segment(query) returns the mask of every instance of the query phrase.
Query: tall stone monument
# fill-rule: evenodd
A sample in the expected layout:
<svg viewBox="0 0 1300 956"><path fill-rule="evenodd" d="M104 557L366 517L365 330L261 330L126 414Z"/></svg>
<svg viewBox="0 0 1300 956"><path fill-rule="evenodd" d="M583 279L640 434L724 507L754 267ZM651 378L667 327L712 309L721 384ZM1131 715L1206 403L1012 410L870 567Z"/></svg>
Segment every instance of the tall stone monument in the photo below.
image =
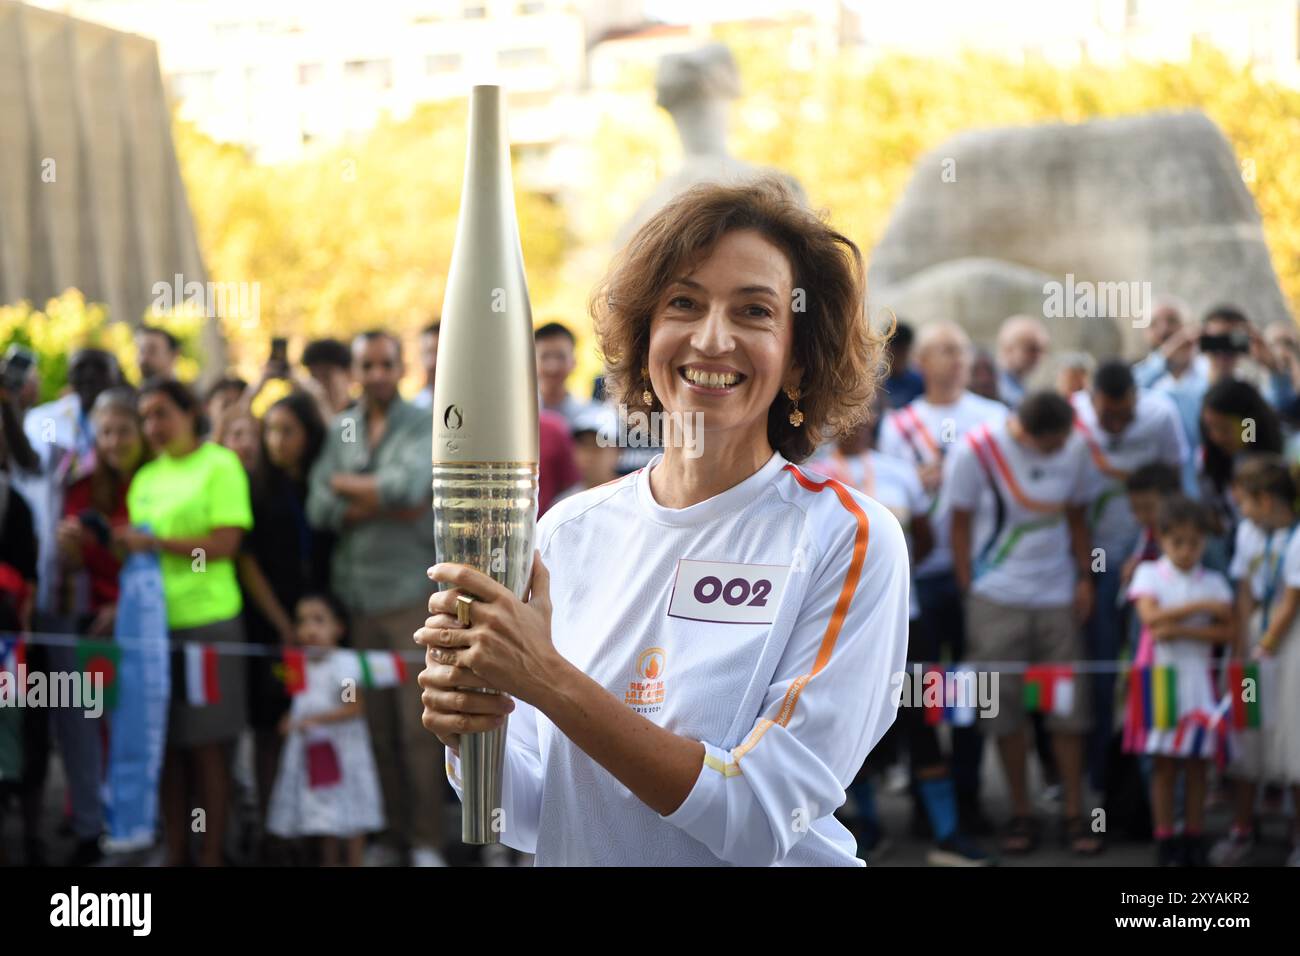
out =
<svg viewBox="0 0 1300 956"><path fill-rule="evenodd" d="M185 282L208 282L177 162L155 44L150 40L10 0L0 0L0 303L28 299L37 305L73 286L89 299L108 304L111 318L138 324L155 299L154 283L172 286L178 273ZM210 355L222 354L217 323L209 321L204 344Z"/></svg>

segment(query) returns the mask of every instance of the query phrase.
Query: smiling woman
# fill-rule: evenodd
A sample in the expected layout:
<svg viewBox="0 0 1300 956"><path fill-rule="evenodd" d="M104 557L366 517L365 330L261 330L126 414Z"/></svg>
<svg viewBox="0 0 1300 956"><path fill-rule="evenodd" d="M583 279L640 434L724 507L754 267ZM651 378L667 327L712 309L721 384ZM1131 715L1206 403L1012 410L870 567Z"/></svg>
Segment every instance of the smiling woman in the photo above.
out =
<svg viewBox="0 0 1300 956"><path fill-rule="evenodd" d="M642 470L559 502L542 519L527 602L469 566L445 564L429 569L432 580L453 585L429 599L431 616L414 637L429 649L422 684L425 726L448 746L448 776L459 793L459 736L508 723L502 842L537 855L538 865L860 865L852 835L833 816L863 760L896 716L890 678L903 669L908 617L908 558L899 522L872 498L799 467L819 443L851 429L863 418L877 385L882 342L865 321L862 262L857 246L804 208L774 179L736 186L701 185L680 196L638 231L593 296L592 309L613 395L632 410L664 411L663 451ZM460 592L474 594L467 625L458 622L455 605ZM703 423L688 452L680 422Z"/></svg>
<svg viewBox="0 0 1300 956"><path fill-rule="evenodd" d="M766 405L767 442L792 462L803 462L829 433L846 433L864 418L879 380L884 337L873 335L864 318L862 263L858 247L799 205L779 180L765 179L747 187L697 187L664 208L630 240L590 299L606 365L608 391L631 408L670 408L678 378L687 378L686 362L673 366L674 355L663 353L675 341L675 333L657 335L652 349L652 318L668 329L685 329L712 304L731 313L728 329L745 338L769 364L763 368L741 369L700 360L698 370L739 374L741 381L764 372L766 380L749 383L747 406L774 390L770 360L784 348L791 368L779 370L780 384L802 390L797 402L784 393ZM789 419L797 404L804 417L798 426ZM697 400L684 403L687 408L708 408ZM734 278L735 284L720 287L717 280Z"/></svg>

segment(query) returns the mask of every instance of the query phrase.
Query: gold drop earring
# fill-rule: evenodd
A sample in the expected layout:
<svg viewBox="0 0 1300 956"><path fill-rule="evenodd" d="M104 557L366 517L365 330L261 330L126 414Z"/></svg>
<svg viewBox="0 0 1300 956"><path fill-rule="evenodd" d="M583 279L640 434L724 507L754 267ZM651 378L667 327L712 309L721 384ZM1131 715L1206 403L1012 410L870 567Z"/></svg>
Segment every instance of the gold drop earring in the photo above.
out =
<svg viewBox="0 0 1300 956"><path fill-rule="evenodd" d="M790 385L785 387L784 391L794 406L788 417L790 424L795 427L801 426L804 420L804 414L798 407L798 400L801 394L800 390L797 385Z"/></svg>
<svg viewBox="0 0 1300 956"><path fill-rule="evenodd" d="M648 375L648 368L644 365L641 371L643 382L642 402L647 406L653 405L653 393L651 390Z"/></svg>

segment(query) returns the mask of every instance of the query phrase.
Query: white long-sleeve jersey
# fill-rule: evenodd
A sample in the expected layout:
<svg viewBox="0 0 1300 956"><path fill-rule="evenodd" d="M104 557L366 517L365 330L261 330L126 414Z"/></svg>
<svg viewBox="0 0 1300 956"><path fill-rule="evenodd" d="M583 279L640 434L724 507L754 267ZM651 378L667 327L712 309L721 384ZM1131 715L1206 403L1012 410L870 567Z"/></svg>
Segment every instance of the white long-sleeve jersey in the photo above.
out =
<svg viewBox="0 0 1300 956"><path fill-rule="evenodd" d="M666 817L652 810L531 706L520 700L508 723L502 842L536 855L536 865L861 865L851 833L831 815L845 801L845 789L896 715L895 678L904 668L908 623L908 560L903 532L893 515L873 499L774 455L758 472L717 496L683 509L664 508L651 495L648 476L662 455L638 472L557 503L539 522L539 550L551 574L552 638L561 654L618 698L662 727L705 744L706 754L693 788L680 808ZM460 795L459 761L448 749L448 777Z"/></svg>

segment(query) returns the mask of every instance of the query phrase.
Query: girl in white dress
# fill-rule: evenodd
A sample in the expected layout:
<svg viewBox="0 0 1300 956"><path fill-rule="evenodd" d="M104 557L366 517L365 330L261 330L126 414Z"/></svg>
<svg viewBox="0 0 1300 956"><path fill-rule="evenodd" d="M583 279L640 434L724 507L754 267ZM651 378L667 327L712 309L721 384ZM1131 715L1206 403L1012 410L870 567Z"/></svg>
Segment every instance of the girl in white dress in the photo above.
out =
<svg viewBox="0 0 1300 956"><path fill-rule="evenodd" d="M295 695L280 728L286 737L268 811L268 831L283 838L318 837L321 865L339 865L341 855L348 866L361 866L365 835L385 828L378 776L357 685L357 668L350 652L338 649L346 631L345 612L332 596L315 593L299 600L296 611L298 642L307 652L305 688Z"/></svg>
<svg viewBox="0 0 1300 956"><path fill-rule="evenodd" d="M1215 753L1216 735L1211 725L1218 704L1211 672L1213 645L1230 643L1235 634L1232 589L1223 575L1200 564L1206 545L1209 516L1201 505L1178 496L1163 503L1157 527L1163 557L1138 565L1127 595L1134 601L1143 628L1130 685L1124 744L1127 751L1154 755L1151 802L1158 865L1204 865L1203 833L1208 761ZM1184 827L1181 839L1175 835L1175 783L1180 770L1186 773ZM1162 685L1170 667L1174 675L1172 688ZM1164 704L1174 711L1152 720L1150 716L1164 710Z"/></svg>
<svg viewBox="0 0 1300 956"><path fill-rule="evenodd" d="M1238 528L1231 572L1239 581L1239 616L1250 623L1236 655L1258 661L1258 686L1255 698L1267 717L1262 726L1245 729L1234 735L1234 758L1228 769L1234 788L1234 822L1228 835L1215 847L1211 862L1221 865L1249 864L1256 837L1255 806L1259 783L1274 782L1291 787L1295 807L1300 808L1300 517L1296 512L1297 484L1286 462L1279 455L1251 455L1234 473L1233 492L1244 518ZM1292 820L1291 850L1286 865L1300 867L1300 818ZM1246 687L1233 687L1227 689L1244 700Z"/></svg>

